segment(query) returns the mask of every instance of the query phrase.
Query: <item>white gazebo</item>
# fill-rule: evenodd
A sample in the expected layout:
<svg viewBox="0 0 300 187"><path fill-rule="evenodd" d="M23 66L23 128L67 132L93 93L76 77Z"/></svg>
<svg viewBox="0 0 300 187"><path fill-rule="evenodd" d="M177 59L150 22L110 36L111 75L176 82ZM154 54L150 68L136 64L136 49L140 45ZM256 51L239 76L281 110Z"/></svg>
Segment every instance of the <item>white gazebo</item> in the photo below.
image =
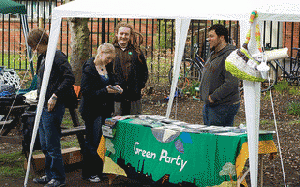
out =
<svg viewBox="0 0 300 187"><path fill-rule="evenodd" d="M46 67L40 95L34 127L33 140L35 139L36 133L40 119L43 103L44 105L45 94L59 35L62 18L74 17L87 18L164 18L176 20L176 41L174 63L174 74L166 116L169 117L178 80L179 70L186 40L187 32L191 19L216 20L238 20L240 23L241 39L240 43L243 43L250 26L249 21L250 15L253 10L257 10L259 16L257 21L261 24L262 21L287 21L291 22L300 21L300 4L298 0L287 0L283 1L271 0L231 0L201 1L187 0L183 1L159 0L146 1L134 0L121 1L121 0L108 1L102 0L76 0L53 9L52 16L49 42L46 57ZM260 98L260 83L254 82L244 81L245 93L246 120L247 126L249 150L251 186L257 187L257 179L258 141ZM30 166L30 159L29 162L24 186L26 186L28 178ZM31 150L33 149L34 142L31 142ZM249 43L250 52L254 47L251 48L251 42ZM32 151L30 151L30 158Z"/></svg>

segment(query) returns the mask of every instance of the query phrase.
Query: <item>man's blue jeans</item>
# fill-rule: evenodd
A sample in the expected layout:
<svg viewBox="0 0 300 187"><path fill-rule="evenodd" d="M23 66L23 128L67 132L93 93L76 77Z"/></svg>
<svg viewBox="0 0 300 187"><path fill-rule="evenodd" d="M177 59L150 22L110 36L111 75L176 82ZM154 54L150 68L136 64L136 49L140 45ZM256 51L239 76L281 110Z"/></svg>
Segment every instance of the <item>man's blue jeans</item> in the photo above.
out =
<svg viewBox="0 0 300 187"><path fill-rule="evenodd" d="M204 105L203 110L203 117L204 125L207 125L212 126L210 125L219 126L233 126L234 118L238 111L240 107L240 103L237 104L227 105L210 106L206 104Z"/></svg>
<svg viewBox="0 0 300 187"><path fill-rule="evenodd" d="M45 173L48 179L55 179L65 183L65 173L61 150L60 137L61 139L61 123L65 112L65 108L64 104L57 103L53 110L55 111L48 112L46 105L43 109L39 126L39 130L40 140L42 150L45 155Z"/></svg>

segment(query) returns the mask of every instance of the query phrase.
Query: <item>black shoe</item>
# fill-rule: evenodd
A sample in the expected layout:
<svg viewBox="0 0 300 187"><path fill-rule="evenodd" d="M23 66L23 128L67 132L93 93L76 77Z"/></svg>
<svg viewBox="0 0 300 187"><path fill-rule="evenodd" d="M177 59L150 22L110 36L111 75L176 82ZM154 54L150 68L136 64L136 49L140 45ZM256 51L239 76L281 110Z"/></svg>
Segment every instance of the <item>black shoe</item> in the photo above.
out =
<svg viewBox="0 0 300 187"><path fill-rule="evenodd" d="M34 177L33 182L40 184L46 184L51 180L49 179L48 179L46 175L40 178L35 178Z"/></svg>
<svg viewBox="0 0 300 187"><path fill-rule="evenodd" d="M65 186L65 183L59 181L55 179L53 179L49 181L44 187L61 187Z"/></svg>

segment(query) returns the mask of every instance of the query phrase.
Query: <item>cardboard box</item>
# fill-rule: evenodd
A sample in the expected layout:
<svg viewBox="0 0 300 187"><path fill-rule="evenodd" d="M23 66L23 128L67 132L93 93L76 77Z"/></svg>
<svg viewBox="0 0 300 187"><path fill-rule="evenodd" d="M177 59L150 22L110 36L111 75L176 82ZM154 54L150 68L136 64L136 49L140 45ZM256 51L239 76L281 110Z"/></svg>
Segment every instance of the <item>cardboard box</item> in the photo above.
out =
<svg viewBox="0 0 300 187"><path fill-rule="evenodd" d="M77 163L82 161L83 158L81 152L80 153L80 148L76 147L74 147L70 148L62 149L62 155L64 163L64 165L68 165ZM44 154L39 154L37 155L33 155L32 158L31 162L34 170L36 171L40 171L44 169L45 165L45 158ZM24 164L24 168L27 169L27 159Z"/></svg>

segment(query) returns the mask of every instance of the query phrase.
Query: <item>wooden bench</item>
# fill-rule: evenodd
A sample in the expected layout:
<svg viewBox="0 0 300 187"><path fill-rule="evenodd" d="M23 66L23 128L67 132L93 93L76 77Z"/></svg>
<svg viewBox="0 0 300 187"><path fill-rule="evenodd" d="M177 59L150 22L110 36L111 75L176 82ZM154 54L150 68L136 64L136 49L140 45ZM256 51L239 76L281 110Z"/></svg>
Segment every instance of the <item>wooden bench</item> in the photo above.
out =
<svg viewBox="0 0 300 187"><path fill-rule="evenodd" d="M61 134L62 132L62 136L68 136L76 134L85 134L85 126L79 126L69 129L62 129Z"/></svg>
<svg viewBox="0 0 300 187"><path fill-rule="evenodd" d="M4 126L2 125L7 125L11 124L13 120L9 120L5 121L0 121L0 127Z"/></svg>

